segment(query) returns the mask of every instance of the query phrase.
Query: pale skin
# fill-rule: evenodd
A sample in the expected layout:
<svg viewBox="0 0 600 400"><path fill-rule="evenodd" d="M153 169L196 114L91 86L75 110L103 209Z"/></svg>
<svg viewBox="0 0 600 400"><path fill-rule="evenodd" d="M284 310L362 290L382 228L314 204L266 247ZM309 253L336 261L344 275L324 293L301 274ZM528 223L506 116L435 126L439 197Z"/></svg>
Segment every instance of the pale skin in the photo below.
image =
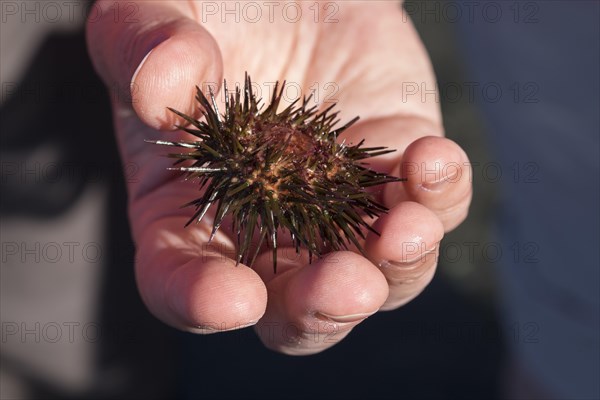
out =
<svg viewBox="0 0 600 400"><path fill-rule="evenodd" d="M238 24L231 15L225 24L220 13L211 16L203 2L163 1L136 2L132 18L114 17L115 0L95 3L104 17L88 21L87 32L90 53L96 69L113 92L113 107L116 132L123 163L135 166L135 174L128 177L129 213L137 253L135 269L139 292L150 311L161 320L178 329L200 333L215 333L252 325L267 348L288 354L305 355L321 352L342 340L354 327L376 312L397 309L419 295L434 276L441 238L466 218L472 194L471 176L466 154L457 144L445 138L436 96L421 94L420 89L433 90L435 81L428 57L412 25L395 2L341 2L332 22L326 23L322 14L315 19L313 2L301 3L306 17L292 23L275 11L273 23L266 14L253 24L242 15ZM350 143L365 138L368 145L387 146L398 151L371 161L372 168L408 178L408 182L388 185L377 195L391 211L373 223L381 235L370 234L365 242L366 257L354 251L332 252L308 265L308 257L283 246L280 251L277 275L273 273L270 249L261 254L252 268L232 262L235 242L225 229L219 232L212 247L207 245L212 219L183 228L194 209L179 206L199 196L197 186L168 169L172 160L162 157L167 149L145 143L144 139L190 139L173 125L182 122L166 110L167 106L200 117L193 95L195 86L208 82L242 82L246 70L256 83L287 79L306 91L333 82L338 89L335 95L342 123L360 115L360 121L343 135Z"/></svg>

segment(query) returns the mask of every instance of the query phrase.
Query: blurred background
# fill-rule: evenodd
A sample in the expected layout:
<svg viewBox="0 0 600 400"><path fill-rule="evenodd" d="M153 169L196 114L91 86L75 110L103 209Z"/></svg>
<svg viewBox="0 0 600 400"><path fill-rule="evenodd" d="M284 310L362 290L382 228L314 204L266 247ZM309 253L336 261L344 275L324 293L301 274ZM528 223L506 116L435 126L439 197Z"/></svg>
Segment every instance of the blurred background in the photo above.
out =
<svg viewBox="0 0 600 400"><path fill-rule="evenodd" d="M85 17L94 8L87 2L2 1L0 80L2 85L0 130L2 195L0 200L2 260L0 273L1 305L0 395L1 399L140 398L357 398L389 398L484 399L505 398L510 341L535 347L540 339L540 328L534 320L517 321L509 331L500 327L495 270L524 250L535 262L535 249L503 249L491 230L501 183L520 171L502 170L491 154L478 97L469 95L469 87L481 91L481 83L468 76L453 12L444 1L408 2L404 6L415 23L430 54L437 76L447 136L463 146L473 165L474 199L468 219L443 240L438 274L423 294L400 310L376 314L335 347L317 356L294 358L266 351L250 329L209 336L194 336L169 329L149 314L138 296L133 273L134 252L126 216L125 178L136 175L134 166L127 166L124 175L113 137L108 94L92 68L86 52L83 28ZM504 88L511 97L520 89L535 97L535 87ZM518 9L531 14L532 9L516 2ZM503 11L508 12L509 5L500 2Z"/></svg>

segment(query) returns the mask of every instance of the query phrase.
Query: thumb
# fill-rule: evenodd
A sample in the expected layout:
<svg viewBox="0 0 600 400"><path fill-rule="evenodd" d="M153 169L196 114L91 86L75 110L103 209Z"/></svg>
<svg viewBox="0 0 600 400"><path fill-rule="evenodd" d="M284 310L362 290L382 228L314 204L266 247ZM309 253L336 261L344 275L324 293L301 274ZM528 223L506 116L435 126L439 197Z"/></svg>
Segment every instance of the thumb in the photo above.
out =
<svg viewBox="0 0 600 400"><path fill-rule="evenodd" d="M86 29L88 47L93 64L117 102L130 104L143 122L155 129L172 129L177 118L165 108L172 107L189 115L197 115L194 98L195 86L210 83L218 84L222 76L222 58L217 44L214 39L201 25L191 18L193 14L188 2L154 1L126 2L130 13L115 13L114 8L122 4L112 0L95 2L94 18L88 18Z"/></svg>

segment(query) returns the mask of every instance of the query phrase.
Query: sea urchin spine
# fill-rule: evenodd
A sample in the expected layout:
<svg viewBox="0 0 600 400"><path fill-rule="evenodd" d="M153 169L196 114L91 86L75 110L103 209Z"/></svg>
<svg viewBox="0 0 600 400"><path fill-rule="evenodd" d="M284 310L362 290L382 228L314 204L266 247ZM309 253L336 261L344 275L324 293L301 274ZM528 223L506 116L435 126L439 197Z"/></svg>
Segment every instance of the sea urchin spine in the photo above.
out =
<svg viewBox="0 0 600 400"><path fill-rule="evenodd" d="M226 217L231 217L232 231L237 237L236 262L251 266L265 241L273 252L273 266L276 271L278 234L287 230L298 253L302 247L307 249L311 260L313 255L319 256L326 250L344 250L352 243L363 253L359 238L365 239L365 230L375 231L363 220L363 216L376 217L388 211L386 207L378 203L366 188L373 186L403 180L369 169L362 160L395 151L380 147L362 148L364 140L355 145L337 142L339 135L357 121L358 117L335 130L337 112L331 112L335 104L320 112L317 106L306 108L312 96L305 97L299 106L297 100L282 111L277 113L286 84L275 85L270 104L263 110L252 89L250 77L246 75L242 98L240 87L236 87L235 93L230 93L224 82L225 110L223 116L219 113L213 92L209 89L210 101L197 86L196 99L202 107L203 122L173 109L169 109L189 123L188 127L176 126L194 136L197 140L176 142L159 140L152 143L183 148L188 152L168 154L175 159L174 168L185 173L187 178L198 180L202 195L183 206L195 206L195 211L186 226L193 221L201 222L211 205L216 204L211 241ZM177 166L186 161L187 166Z"/></svg>

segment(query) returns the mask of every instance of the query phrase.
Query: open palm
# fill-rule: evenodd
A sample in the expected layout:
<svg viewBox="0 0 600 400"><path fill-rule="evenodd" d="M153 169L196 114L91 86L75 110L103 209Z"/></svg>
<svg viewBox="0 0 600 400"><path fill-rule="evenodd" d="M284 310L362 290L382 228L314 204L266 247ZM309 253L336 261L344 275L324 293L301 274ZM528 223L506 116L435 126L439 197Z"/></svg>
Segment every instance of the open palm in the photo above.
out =
<svg viewBox="0 0 600 400"><path fill-rule="evenodd" d="M153 313L168 324L191 332L210 333L254 325L263 343L270 348L290 354L311 354L324 350L346 336L353 327L378 310L396 308L418 295L433 277L442 235L465 219L472 194L467 155L455 144L444 138L436 98L430 92L436 85L427 56L412 26L396 3L368 1L331 3L297 3L301 13L283 13L285 2L250 18L239 5L239 21L218 9L224 3L184 2L137 2L131 19L116 20L109 9L116 6L113 0L96 4L103 16L87 24L90 53L98 72L113 91L115 125L123 161L138 168L128 183L130 220L137 249L136 276L142 298ZM279 249L278 274L273 274L269 252L260 255L253 269L236 265L230 258L235 252L235 243L223 229L209 246L211 215L200 224L183 227L194 210L179 206L198 197L198 187L167 170L172 161L163 157L165 149L144 143L145 139L189 139L184 132L171 130L180 121L166 106L199 116L194 99L194 86L220 85L224 77L230 85L242 81L247 70L266 99L275 80L288 80L291 88L284 100L313 93L317 102L337 101L342 123L360 115L360 121L343 135L347 141L356 142L364 138L367 145L386 146L399 151L372 160L371 168L409 178L408 182L388 185L379 196L391 211L373 223L382 236L370 235L365 244L368 259L354 252L332 252L308 266L308 257L284 246ZM130 88L132 96L122 94L124 88Z"/></svg>

